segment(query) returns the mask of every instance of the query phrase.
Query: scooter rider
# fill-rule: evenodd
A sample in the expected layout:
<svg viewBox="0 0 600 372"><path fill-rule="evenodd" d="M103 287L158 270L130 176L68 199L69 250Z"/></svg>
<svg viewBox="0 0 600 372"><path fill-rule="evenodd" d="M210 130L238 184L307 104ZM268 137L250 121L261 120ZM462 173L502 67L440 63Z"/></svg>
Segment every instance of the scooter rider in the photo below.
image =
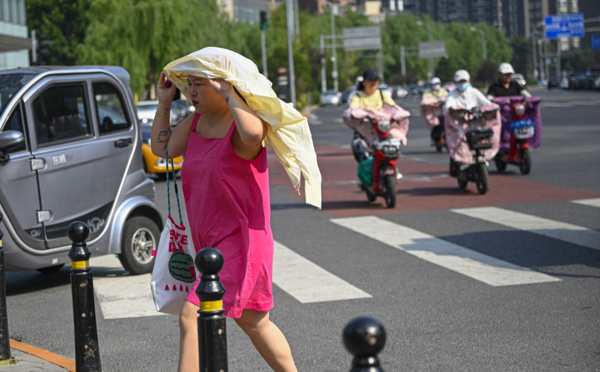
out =
<svg viewBox="0 0 600 372"><path fill-rule="evenodd" d="M384 103L393 106L397 105L389 94L378 89L380 78L373 70L368 69L363 72L362 78L357 85L357 93L351 98L349 106L351 108L360 108L378 111L383 108ZM359 134L355 131L352 141L352 149L356 159L359 163L370 156L364 141Z"/></svg>
<svg viewBox="0 0 600 372"><path fill-rule="evenodd" d="M457 71L454 76L454 80L457 88L448 94L444 107L444 112L447 113L450 108L454 108L463 107L469 110L479 105L479 107L491 104L491 101L486 98L479 90L472 87L470 83L470 76L467 70L462 69Z"/></svg>
<svg viewBox="0 0 600 372"><path fill-rule="evenodd" d="M433 77L430 82L431 88L426 90L423 95L423 100L432 99L437 100L440 107L444 102L449 93L445 88L441 87L441 80L437 77ZM439 138L443 135L444 129L444 115L438 116L439 124L432 128L431 132L431 136L432 144L435 144ZM443 137L440 138L443 140Z"/></svg>
<svg viewBox="0 0 600 372"><path fill-rule="evenodd" d="M472 87L470 83L470 76L467 70L462 69L457 71L454 76L454 81L457 88L448 94L444 107L444 112L447 116L450 109L464 108L470 110L475 107L481 107L492 104L492 102L486 98L482 92L477 89ZM450 173L452 176L456 176L457 172L456 166L451 156L450 169Z"/></svg>
<svg viewBox="0 0 600 372"><path fill-rule="evenodd" d="M512 77L514 73L514 70L511 64L507 63L501 63L499 67L499 79L490 86L487 93L488 98L524 95L522 96L530 97L531 95L528 91L515 81L512 81Z"/></svg>
<svg viewBox="0 0 600 372"><path fill-rule="evenodd" d="M431 81L430 80L431 89L426 90L424 93L423 98L433 98L438 100L442 100L446 98L449 93L448 92L445 88L441 87L441 80L437 77L433 77Z"/></svg>

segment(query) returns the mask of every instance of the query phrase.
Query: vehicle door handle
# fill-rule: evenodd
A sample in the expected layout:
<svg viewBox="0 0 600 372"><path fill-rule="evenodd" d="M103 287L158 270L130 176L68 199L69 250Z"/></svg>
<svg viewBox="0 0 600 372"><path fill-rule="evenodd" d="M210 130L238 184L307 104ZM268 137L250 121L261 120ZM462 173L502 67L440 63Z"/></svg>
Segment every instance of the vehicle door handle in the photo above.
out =
<svg viewBox="0 0 600 372"><path fill-rule="evenodd" d="M129 138L127 139L120 139L114 142L115 147L119 148L123 148L128 146L132 144L132 140Z"/></svg>

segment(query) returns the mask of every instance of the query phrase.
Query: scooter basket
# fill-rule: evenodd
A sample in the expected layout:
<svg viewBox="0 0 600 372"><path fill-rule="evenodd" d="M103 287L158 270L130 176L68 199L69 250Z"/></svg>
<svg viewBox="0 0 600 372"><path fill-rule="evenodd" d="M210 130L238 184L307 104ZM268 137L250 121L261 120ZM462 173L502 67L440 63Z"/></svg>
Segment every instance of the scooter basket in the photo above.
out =
<svg viewBox="0 0 600 372"><path fill-rule="evenodd" d="M493 135L493 131L490 127L485 129L474 129L466 132L466 136L468 145L471 150L482 150L489 149L493 147L492 140Z"/></svg>

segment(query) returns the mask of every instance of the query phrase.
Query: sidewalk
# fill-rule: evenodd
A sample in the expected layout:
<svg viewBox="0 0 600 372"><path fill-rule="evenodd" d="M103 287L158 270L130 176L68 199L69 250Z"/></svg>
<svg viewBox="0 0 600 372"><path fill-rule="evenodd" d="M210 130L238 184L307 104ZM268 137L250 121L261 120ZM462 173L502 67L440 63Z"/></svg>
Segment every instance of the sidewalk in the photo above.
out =
<svg viewBox="0 0 600 372"><path fill-rule="evenodd" d="M53 372L75 371L75 362L63 357L42 349L10 339L11 349L11 356L13 360L0 362L0 372L36 372L40 371Z"/></svg>

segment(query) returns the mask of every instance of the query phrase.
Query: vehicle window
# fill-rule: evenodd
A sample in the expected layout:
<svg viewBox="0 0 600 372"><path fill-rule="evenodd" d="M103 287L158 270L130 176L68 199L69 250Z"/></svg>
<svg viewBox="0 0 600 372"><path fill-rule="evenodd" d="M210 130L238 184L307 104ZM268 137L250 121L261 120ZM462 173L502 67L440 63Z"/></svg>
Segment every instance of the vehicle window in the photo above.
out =
<svg viewBox="0 0 600 372"><path fill-rule="evenodd" d="M109 133L130 128L130 124L125 113L123 100L113 85L106 83L94 83L93 87L97 110L97 116L100 127L100 133L103 134Z"/></svg>
<svg viewBox="0 0 600 372"><path fill-rule="evenodd" d="M13 112L6 123L2 131L2 132L11 130L18 131L24 134L23 121L21 113L21 109L20 104ZM17 148L11 149L10 152L14 152L21 151L26 149L25 143Z"/></svg>
<svg viewBox="0 0 600 372"><path fill-rule="evenodd" d="M80 85L65 85L48 88L33 101L33 109L35 124L35 128L38 145L49 145L55 142L67 140L89 135L91 134L87 111L84 104L84 88Z"/></svg>

